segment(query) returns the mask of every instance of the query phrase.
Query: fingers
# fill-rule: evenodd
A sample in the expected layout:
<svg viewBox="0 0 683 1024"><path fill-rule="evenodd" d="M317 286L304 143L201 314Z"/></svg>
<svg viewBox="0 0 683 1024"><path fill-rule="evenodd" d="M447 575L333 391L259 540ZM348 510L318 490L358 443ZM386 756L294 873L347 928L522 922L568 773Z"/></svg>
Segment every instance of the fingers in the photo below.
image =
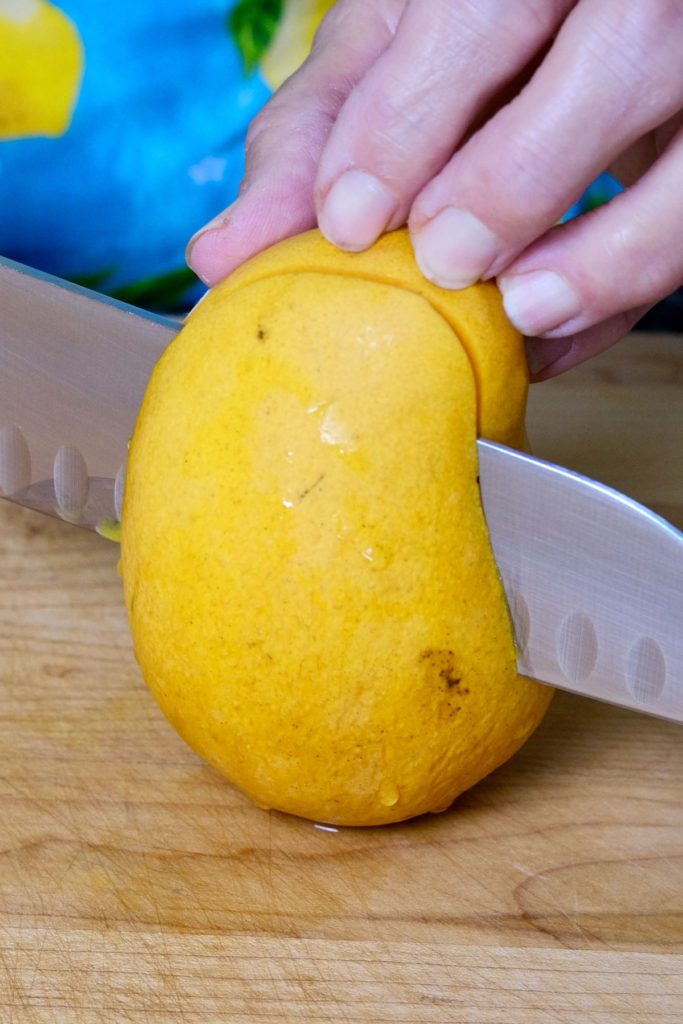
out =
<svg viewBox="0 0 683 1024"><path fill-rule="evenodd" d="M346 100L323 152L316 184L319 227L334 244L353 251L368 248L384 230L404 224L417 191L441 169L492 96L520 72L544 44L576 0L523 0L511 5L508 0L428 0L409 0L391 43Z"/></svg>
<svg viewBox="0 0 683 1024"><path fill-rule="evenodd" d="M499 273L515 256L557 222L588 184L626 148L677 112L683 102L683 4L653 3L649 0L581 0L566 19L552 47L531 80L509 105L501 109L467 142L415 200L409 220L417 259L427 277L445 287L459 288Z"/></svg>
<svg viewBox="0 0 683 1024"><path fill-rule="evenodd" d="M563 367L599 349L619 321L613 321L604 337L598 332L583 335L579 343L575 337L597 324L641 306L648 307L683 285L683 247L680 242L683 219L683 129L679 131L657 162L628 190L613 199L609 204L555 229L529 249L498 278L508 318L527 336L551 339L572 338L573 350L563 356ZM626 317L624 331L631 326Z"/></svg>
<svg viewBox="0 0 683 1024"><path fill-rule="evenodd" d="M374 5L359 0L347 0L336 5L320 29L311 55L299 71L286 82L252 123L247 139L245 176L238 199L190 240L186 256L189 265L206 284L214 285L245 260L279 240L315 226L316 218L313 200L313 184L320 154L345 97L390 41L399 13L397 0L384 0Z"/></svg>

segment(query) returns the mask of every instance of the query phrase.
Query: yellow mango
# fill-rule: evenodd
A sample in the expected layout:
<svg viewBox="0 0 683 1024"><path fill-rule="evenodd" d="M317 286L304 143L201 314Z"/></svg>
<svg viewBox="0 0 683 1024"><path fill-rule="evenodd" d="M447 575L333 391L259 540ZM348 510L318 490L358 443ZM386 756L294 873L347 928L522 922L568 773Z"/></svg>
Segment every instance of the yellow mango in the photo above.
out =
<svg viewBox="0 0 683 1024"><path fill-rule="evenodd" d="M170 721L191 746L260 805L327 822L354 826L387 823L448 807L457 796L511 756L539 724L552 691L518 675L511 622L483 516L477 477L476 435L523 446L527 375L521 339L504 317L498 291L492 283L450 293L429 284L416 269L407 233L388 234L365 254L339 253L315 231L281 243L244 266L200 303L155 369L137 423L130 451L122 525L122 574L136 654L145 678Z"/></svg>

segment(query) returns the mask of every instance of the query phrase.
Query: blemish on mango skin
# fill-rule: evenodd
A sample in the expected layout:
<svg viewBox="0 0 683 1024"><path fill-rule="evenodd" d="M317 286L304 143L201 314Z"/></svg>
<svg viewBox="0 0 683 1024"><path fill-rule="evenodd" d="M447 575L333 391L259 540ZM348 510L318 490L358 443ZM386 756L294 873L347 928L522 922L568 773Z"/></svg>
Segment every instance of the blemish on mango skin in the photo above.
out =
<svg viewBox="0 0 683 1024"><path fill-rule="evenodd" d="M299 502L303 501L309 494L322 484L326 475L322 472L316 480L302 491L299 496Z"/></svg>
<svg viewBox="0 0 683 1024"><path fill-rule="evenodd" d="M425 665L428 679L439 685L445 684L448 690L455 690L460 695L469 694L470 689L462 686L462 675L457 671L455 654L453 650L427 648L421 652L418 659L420 663Z"/></svg>

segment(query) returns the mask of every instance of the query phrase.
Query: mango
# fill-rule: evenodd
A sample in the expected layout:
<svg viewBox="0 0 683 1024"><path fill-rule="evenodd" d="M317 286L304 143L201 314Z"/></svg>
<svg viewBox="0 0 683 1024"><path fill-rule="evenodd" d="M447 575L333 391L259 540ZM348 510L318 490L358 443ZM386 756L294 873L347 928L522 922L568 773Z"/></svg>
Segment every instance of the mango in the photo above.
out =
<svg viewBox="0 0 683 1024"><path fill-rule="evenodd" d="M172 725L196 751L261 806L340 825L378 825L448 808L457 796L509 758L538 726L551 698L551 689L518 675L512 626L483 515L477 477L477 435L522 447L528 379L521 338L506 319L493 283L451 293L430 285L417 270L406 231L389 234L364 254L341 253L314 231L278 244L241 268L197 306L153 372L132 439L122 520L122 577L135 650L145 679Z"/></svg>

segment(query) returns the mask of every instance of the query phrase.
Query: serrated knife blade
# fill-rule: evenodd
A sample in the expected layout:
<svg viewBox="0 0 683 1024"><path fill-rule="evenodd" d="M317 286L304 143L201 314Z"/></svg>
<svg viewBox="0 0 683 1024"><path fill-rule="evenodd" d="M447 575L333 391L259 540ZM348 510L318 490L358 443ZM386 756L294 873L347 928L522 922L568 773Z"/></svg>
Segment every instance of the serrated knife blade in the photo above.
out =
<svg viewBox="0 0 683 1024"><path fill-rule="evenodd" d="M683 535L665 520L620 493L576 473L482 439L478 443L483 507L514 625L520 671L561 688L683 722ZM119 518L128 442L152 367L181 326L177 321L155 316L0 257L0 496L92 530Z"/></svg>

